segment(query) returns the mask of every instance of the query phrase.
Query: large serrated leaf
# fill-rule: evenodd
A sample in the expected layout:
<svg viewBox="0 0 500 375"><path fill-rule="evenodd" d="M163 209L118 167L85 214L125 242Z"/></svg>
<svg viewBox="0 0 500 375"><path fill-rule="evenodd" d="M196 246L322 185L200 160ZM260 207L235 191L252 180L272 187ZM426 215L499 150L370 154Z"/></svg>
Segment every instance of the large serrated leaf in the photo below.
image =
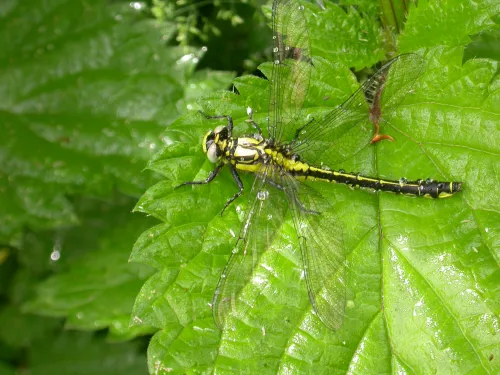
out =
<svg viewBox="0 0 500 375"><path fill-rule="evenodd" d="M64 0L38 1L11 1L2 3L0 10L0 39L2 43L0 54L0 161L0 202L2 206L2 224L0 234L5 242L16 241L20 228L27 225L32 228L47 229L79 222L66 195L71 194L109 196L116 189L126 194L139 196L152 181L152 173L141 173L144 163L162 142L160 135L164 126L191 107L201 94L227 86L231 73L202 71L193 73L203 50L164 46L174 30L167 24L162 24L146 19L131 6L102 0L74 1Z"/></svg>
<svg viewBox="0 0 500 375"><path fill-rule="evenodd" d="M437 2L425 0L419 2L410 13L404 31L399 38L399 47L401 51L405 52L414 50L419 48L430 47L445 45L453 47L466 45L470 40L470 35L476 34L496 27L493 19L500 11L500 3L496 0L465 1L459 0L452 0L444 2Z"/></svg>
<svg viewBox="0 0 500 375"><path fill-rule="evenodd" d="M205 121L186 115L169 129L178 141L154 159L151 165L168 179L148 192L136 208L164 220L170 230L200 221L204 226L200 235L178 244L178 251L188 253L189 261L180 261L178 270L155 263L159 271L145 286L136 304L136 316L141 319L141 313L162 330L154 336L149 349L149 371L157 373L308 373L323 374L412 373L495 374L500 370L499 301L500 218L499 195L500 128L498 62L486 59L462 62L464 38L460 47L449 47L446 34L441 46L419 51L423 55L425 68L414 88L384 128L396 141L367 146L340 165L328 166L390 178L428 178L464 182L463 192L447 199L416 199L381 193L374 193L329 185L317 188L334 206L345 230L344 239L350 268L345 318L342 328L335 332L328 330L315 315L310 304L302 272L301 256L293 240L294 228L290 218L284 222L279 237L257 263L254 278L243 288L240 297L248 306L244 317L234 317L222 333L211 321L212 296L239 229L248 196L244 194L221 217L215 216L237 188L226 169L209 185L171 189L183 181L204 179L213 166L197 155L202 155L200 140L206 131L225 124L226 119ZM252 76L235 80L240 96L229 93L216 93L199 102L206 113L233 115L237 135L248 133L246 106L254 108L254 120L264 125L267 114L267 82ZM353 76L344 65L316 58L306 108L312 112L335 106L356 89ZM162 245L172 251L167 235L150 240L154 255ZM443 19L435 16L433 28L446 30ZM250 187L251 176L243 175L243 184ZM271 67L265 64L260 68L268 76ZM481 18L480 9L475 9L470 16ZM446 14L448 4L443 4L437 11ZM473 31L491 26L486 21Z"/></svg>

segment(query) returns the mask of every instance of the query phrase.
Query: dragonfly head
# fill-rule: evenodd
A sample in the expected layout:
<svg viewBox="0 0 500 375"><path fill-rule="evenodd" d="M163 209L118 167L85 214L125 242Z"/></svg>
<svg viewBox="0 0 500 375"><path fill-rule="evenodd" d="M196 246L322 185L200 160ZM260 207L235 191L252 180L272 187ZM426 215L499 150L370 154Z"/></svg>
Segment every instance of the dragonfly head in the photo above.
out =
<svg viewBox="0 0 500 375"><path fill-rule="evenodd" d="M203 152L207 154L208 159L213 163L217 163L220 159L226 146L228 138L229 138L228 129L226 126L219 126L212 130L207 132L202 141Z"/></svg>

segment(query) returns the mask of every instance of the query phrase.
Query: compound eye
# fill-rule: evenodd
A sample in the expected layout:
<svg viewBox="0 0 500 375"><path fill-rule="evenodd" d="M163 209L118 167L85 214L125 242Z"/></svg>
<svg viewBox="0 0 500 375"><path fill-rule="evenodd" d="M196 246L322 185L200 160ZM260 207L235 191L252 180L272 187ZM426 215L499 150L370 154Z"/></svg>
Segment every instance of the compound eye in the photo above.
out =
<svg viewBox="0 0 500 375"><path fill-rule="evenodd" d="M217 149L217 144L213 143L209 146L209 147L207 151L207 156L210 162L215 163L217 163L219 159Z"/></svg>
<svg viewBox="0 0 500 375"><path fill-rule="evenodd" d="M218 126L214 129L214 133L217 134L221 132L225 127L226 126Z"/></svg>
<svg viewBox="0 0 500 375"><path fill-rule="evenodd" d="M214 142L215 134L212 132L214 131L211 131L207 132L203 139L202 144L204 154L205 152L206 154L208 149L210 145L210 144Z"/></svg>

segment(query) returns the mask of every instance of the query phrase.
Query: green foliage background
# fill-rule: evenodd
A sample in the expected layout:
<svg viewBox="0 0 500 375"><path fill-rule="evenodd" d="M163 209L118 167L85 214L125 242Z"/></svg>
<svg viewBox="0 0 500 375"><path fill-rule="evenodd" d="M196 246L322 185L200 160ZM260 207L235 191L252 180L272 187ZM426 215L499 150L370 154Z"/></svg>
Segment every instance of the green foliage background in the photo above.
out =
<svg viewBox="0 0 500 375"><path fill-rule="evenodd" d="M337 105L359 86L350 68L361 71L394 53L418 51L425 58L425 72L385 130L397 139L368 147L337 167L385 177L426 177L464 181L464 193L447 200L416 200L331 186L322 193L333 202L343 222L352 270L345 324L338 332L327 331L311 310L301 272L300 256L293 245L291 221L285 221L275 255L268 255L272 274L262 267L257 271L266 288L250 283L246 291L251 308L244 322L235 318L227 331L220 332L213 323L209 304L219 275L227 260L242 218L234 204L222 218L217 214L235 188L227 171L209 186L171 191L181 181L204 178L212 166L200 150L201 136L216 124L202 119L194 110L232 114L241 135L245 132L246 106L253 107L257 122L266 122L267 80L246 74L232 81L239 94L227 90L236 71L254 68L269 51L269 37L255 2L234 7L212 5L204 11L204 23L224 32L220 38L195 29L189 38L179 38L181 31L189 32L177 17L159 17L160 2L147 3L100 0L8 0L0 2L0 313L0 374L134 374L147 373L146 354L150 373L320 373L495 374L500 372L500 156L499 1L418 1L418 7L411 5L404 30L399 34L382 11L391 2L356 1L324 2L326 10L305 2L316 66L306 107L311 111ZM263 328L254 323L263 315L273 323ZM259 69L268 76L269 63ZM245 211L245 196L237 204ZM149 215L130 214L133 208Z"/></svg>

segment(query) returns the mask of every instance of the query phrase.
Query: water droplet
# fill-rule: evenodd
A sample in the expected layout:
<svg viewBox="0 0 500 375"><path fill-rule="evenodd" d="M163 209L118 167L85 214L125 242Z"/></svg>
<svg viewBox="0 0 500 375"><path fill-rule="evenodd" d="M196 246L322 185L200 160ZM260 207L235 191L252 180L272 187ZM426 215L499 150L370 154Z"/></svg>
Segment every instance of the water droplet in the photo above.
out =
<svg viewBox="0 0 500 375"><path fill-rule="evenodd" d="M344 169L340 169L339 168L338 173L343 174L345 174L345 170Z"/></svg>
<svg viewBox="0 0 500 375"><path fill-rule="evenodd" d="M200 49L204 52L205 52L209 49L205 46L204 46Z"/></svg>
<svg viewBox="0 0 500 375"><path fill-rule="evenodd" d="M280 63L280 61L279 60L275 60L274 63L275 65L279 65Z"/></svg>
<svg viewBox="0 0 500 375"><path fill-rule="evenodd" d="M136 324L142 324L143 322L143 320L137 316L134 316L132 319L132 321Z"/></svg>
<svg viewBox="0 0 500 375"><path fill-rule="evenodd" d="M424 181L428 184L429 184L433 182L433 179L432 178L428 178Z"/></svg>
<svg viewBox="0 0 500 375"><path fill-rule="evenodd" d="M278 47L274 47L273 49L273 53L274 51L275 53L279 51Z"/></svg>
<svg viewBox="0 0 500 375"><path fill-rule="evenodd" d="M138 2L132 2L129 4L133 9L138 10L142 9L143 5L142 3Z"/></svg>
<svg viewBox="0 0 500 375"><path fill-rule="evenodd" d="M266 200L269 196L269 192L266 190L262 190L257 193L257 198L262 201Z"/></svg>
<svg viewBox="0 0 500 375"><path fill-rule="evenodd" d="M407 183L407 179L403 177L399 179L399 185L402 186L406 185Z"/></svg>
<svg viewBox="0 0 500 375"><path fill-rule="evenodd" d="M52 261L58 261L60 258L60 251L56 250L55 250L51 253L50 257Z"/></svg>
<svg viewBox="0 0 500 375"><path fill-rule="evenodd" d="M304 11L304 6L303 5L299 5L299 8L298 9L302 11L303 9Z"/></svg>
<svg viewBox="0 0 500 375"><path fill-rule="evenodd" d="M272 39L275 40L277 39L277 36L275 35L273 35Z"/></svg>

